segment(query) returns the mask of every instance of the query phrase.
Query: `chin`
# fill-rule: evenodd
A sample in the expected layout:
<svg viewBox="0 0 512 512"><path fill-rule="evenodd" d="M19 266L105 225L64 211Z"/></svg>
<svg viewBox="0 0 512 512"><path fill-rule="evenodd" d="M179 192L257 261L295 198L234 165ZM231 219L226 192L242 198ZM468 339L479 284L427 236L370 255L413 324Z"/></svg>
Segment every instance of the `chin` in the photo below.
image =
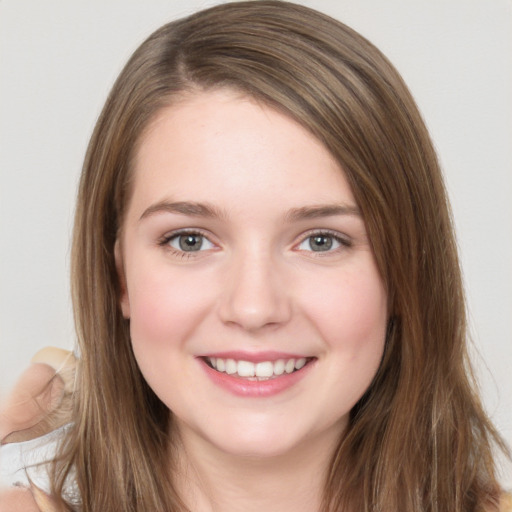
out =
<svg viewBox="0 0 512 512"><path fill-rule="evenodd" d="M295 443L290 442L290 439L282 440L264 438L261 436L257 439L249 439L245 438L236 440L232 439L222 443L217 443L218 449L234 457L253 459L266 459L283 457L291 453L295 447Z"/></svg>
<svg viewBox="0 0 512 512"><path fill-rule="evenodd" d="M300 426L297 422L284 424L280 422L269 422L265 424L255 422L251 424L238 424L235 429L232 424L228 427L221 427L215 432L210 432L207 441L215 445L217 449L232 456L257 459L268 458L277 458L289 456L295 457L309 447L316 436L311 431L306 425ZM319 433L319 438L324 436Z"/></svg>

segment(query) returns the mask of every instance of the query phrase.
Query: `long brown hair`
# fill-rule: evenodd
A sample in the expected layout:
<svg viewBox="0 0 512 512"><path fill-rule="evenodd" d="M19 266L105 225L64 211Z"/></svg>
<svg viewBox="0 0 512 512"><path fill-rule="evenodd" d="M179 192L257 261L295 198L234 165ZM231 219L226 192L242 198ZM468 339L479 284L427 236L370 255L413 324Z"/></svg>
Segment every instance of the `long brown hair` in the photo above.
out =
<svg viewBox="0 0 512 512"><path fill-rule="evenodd" d="M476 394L466 349L465 305L450 212L435 150L414 101L396 70L371 43L343 24L308 8L281 1L264 0L223 4L168 24L155 32L136 51L116 81L98 121L87 152L79 189L72 254L72 289L80 359L73 424L55 466L54 492L65 496L65 478L72 473L79 489L84 511L186 511L172 483L173 440L169 438L171 415L142 378L131 350L128 320L123 319L119 305L120 292L114 258L114 247L130 194L132 161L143 132L158 111L183 92L228 87L247 94L291 116L325 144L344 169L364 218L380 273L388 289L390 318L384 358L371 386L352 411L349 428L332 457L325 486L323 510L394 511L466 512L490 507L500 493L495 476L492 445L504 446L487 418Z"/></svg>

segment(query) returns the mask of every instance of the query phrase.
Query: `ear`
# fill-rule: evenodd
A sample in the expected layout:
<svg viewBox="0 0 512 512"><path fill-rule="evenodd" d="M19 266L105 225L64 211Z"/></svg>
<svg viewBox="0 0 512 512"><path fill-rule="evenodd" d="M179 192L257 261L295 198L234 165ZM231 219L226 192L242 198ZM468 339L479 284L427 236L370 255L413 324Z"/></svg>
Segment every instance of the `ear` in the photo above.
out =
<svg viewBox="0 0 512 512"><path fill-rule="evenodd" d="M114 250L115 262L116 268L120 289L120 295L119 299L122 312L124 318L129 320L130 316L130 306L125 274L123 257L122 256L122 250L120 242L118 238L115 243Z"/></svg>

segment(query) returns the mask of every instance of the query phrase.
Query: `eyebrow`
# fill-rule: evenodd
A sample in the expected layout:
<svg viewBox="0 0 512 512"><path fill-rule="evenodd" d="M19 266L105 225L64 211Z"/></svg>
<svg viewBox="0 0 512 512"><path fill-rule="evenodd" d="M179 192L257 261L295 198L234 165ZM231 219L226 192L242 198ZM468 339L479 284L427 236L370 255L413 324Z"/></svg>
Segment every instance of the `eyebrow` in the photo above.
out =
<svg viewBox="0 0 512 512"><path fill-rule="evenodd" d="M296 221L312 219L332 216L349 215L361 217L361 213L358 207L354 205L340 204L329 204L325 205L314 205L291 209L287 213L285 217L286 220L291 222Z"/></svg>
<svg viewBox="0 0 512 512"><path fill-rule="evenodd" d="M226 218L228 214L211 204L185 201L172 202L166 201L161 201L145 209L138 221L159 213L172 213L195 217L216 218ZM354 205L338 204L328 204L324 205L313 205L290 209L285 215L285 221L291 222L332 216L349 215L361 217L361 213L358 207Z"/></svg>
<svg viewBox="0 0 512 512"><path fill-rule="evenodd" d="M142 214L139 220L141 220L157 213L175 213L183 215L198 217L217 218L225 217L224 213L213 205L206 203L191 202L185 201L173 202L165 201L161 201L147 208Z"/></svg>

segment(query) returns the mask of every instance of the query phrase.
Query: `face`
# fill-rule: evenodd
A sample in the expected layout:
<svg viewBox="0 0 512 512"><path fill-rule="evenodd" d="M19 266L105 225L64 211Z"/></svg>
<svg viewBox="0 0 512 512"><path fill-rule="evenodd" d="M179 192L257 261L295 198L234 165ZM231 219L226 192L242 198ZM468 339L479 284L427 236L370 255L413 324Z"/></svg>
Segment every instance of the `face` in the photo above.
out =
<svg viewBox="0 0 512 512"><path fill-rule="evenodd" d="M161 111L144 135L135 161L134 186L121 236L116 247L117 264L124 287L121 299L123 315L129 319L134 353L146 381L174 415L182 439L196 439L229 454L268 456L287 453L303 444L337 438L346 426L349 412L368 387L377 370L383 351L387 318L386 292L377 270L364 225L344 173L323 145L295 121L246 97L228 90L194 94Z"/></svg>

